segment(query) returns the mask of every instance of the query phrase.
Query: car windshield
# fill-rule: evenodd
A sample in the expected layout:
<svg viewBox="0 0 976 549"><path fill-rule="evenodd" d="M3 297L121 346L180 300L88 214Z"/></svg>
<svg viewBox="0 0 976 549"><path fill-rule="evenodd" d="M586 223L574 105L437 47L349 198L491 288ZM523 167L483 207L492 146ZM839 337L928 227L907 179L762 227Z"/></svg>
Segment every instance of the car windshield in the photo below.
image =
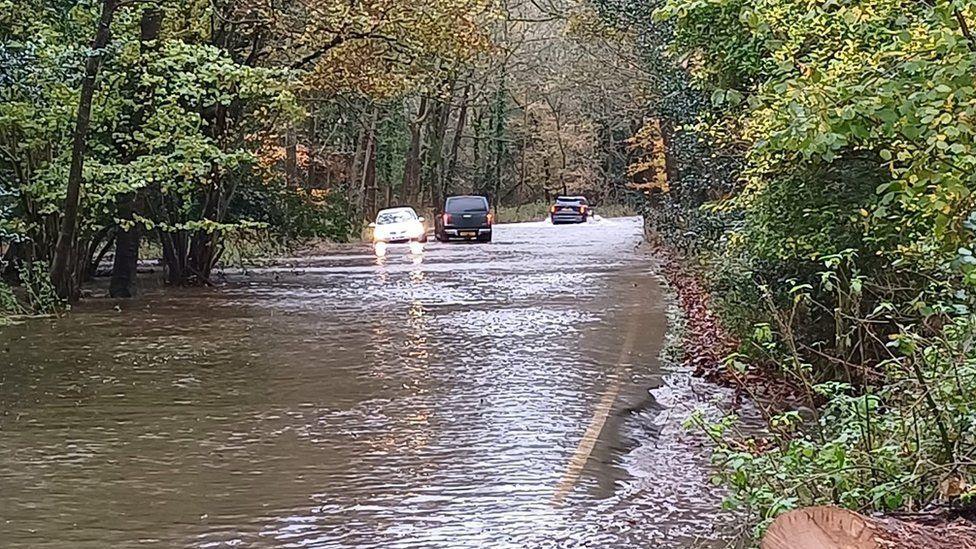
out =
<svg viewBox="0 0 976 549"><path fill-rule="evenodd" d="M472 196L473 197L456 197L448 198L446 205L446 210L450 212L482 212L488 210L487 201L485 198Z"/></svg>
<svg viewBox="0 0 976 549"><path fill-rule="evenodd" d="M396 211L392 211L380 212L377 217L376 224L379 225L398 223L418 219L414 212L407 210L398 210Z"/></svg>

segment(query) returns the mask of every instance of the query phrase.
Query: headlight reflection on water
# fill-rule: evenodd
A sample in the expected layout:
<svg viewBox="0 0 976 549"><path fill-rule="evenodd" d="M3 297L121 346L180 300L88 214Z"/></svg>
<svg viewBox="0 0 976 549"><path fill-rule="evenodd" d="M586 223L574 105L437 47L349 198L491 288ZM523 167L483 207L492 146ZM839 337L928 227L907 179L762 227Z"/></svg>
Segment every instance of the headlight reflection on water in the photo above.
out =
<svg viewBox="0 0 976 549"><path fill-rule="evenodd" d="M424 244L420 242L409 242L409 248L413 263L417 264L422 262L422 256L424 252ZM380 259L384 258L387 256L389 249L389 245L384 242L376 242L373 244L375 256Z"/></svg>

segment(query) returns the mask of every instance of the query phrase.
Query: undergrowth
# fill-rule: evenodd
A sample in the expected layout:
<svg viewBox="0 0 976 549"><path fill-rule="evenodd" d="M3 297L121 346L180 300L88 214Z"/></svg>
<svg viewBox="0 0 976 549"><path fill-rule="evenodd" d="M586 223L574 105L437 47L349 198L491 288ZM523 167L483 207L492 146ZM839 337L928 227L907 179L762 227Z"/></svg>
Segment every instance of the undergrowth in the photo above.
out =
<svg viewBox="0 0 976 549"><path fill-rule="evenodd" d="M12 317L27 315L59 314L65 310L66 304L58 297L50 278L47 264L42 262L21 263L16 273L19 283L14 286L0 280L0 324L8 323Z"/></svg>
<svg viewBox="0 0 976 549"><path fill-rule="evenodd" d="M715 480L731 487L728 506L747 509L754 516L754 535L757 540L775 517L794 508L832 503L860 511L948 511L969 505L976 493L971 484L976 468L976 316L971 313L972 299L962 290L951 299L927 302L928 318L912 318L892 302L879 302L866 311L860 309L868 281L856 271L852 254L825 257L817 286L796 283L789 291L789 306L781 307L767 287L760 288L769 322L756 324L748 341L724 362L726 369L743 376L758 362L777 370L780 381L796 389L793 402L765 402L756 398L766 420L766 433L743 432L734 413L714 422L696 412L687 423L705 432L714 442L714 460L719 470ZM811 310L823 310L826 304L818 300L830 293L837 330L832 341L811 341L804 325ZM882 352L876 359L867 355L868 349Z"/></svg>

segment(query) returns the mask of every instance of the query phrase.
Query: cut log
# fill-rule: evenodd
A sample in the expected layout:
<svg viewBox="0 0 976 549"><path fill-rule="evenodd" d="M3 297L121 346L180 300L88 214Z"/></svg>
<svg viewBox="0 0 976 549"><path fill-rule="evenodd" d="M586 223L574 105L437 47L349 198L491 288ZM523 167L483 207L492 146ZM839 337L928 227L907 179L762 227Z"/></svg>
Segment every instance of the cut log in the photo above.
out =
<svg viewBox="0 0 976 549"><path fill-rule="evenodd" d="M849 510L827 506L798 509L778 517L769 528L762 541L762 549L976 549L976 525L962 519L936 525L923 524L885 517L881 518L868 517Z"/></svg>

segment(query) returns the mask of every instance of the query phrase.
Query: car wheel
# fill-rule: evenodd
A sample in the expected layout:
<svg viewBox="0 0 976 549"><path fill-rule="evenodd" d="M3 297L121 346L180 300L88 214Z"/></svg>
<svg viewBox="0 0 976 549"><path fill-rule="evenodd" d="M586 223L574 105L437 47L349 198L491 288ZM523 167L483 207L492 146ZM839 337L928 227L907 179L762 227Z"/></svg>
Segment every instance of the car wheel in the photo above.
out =
<svg viewBox="0 0 976 549"><path fill-rule="evenodd" d="M478 235L477 240L479 242L485 243L493 241L492 240L492 235L493 234L489 233L487 235L483 236Z"/></svg>

